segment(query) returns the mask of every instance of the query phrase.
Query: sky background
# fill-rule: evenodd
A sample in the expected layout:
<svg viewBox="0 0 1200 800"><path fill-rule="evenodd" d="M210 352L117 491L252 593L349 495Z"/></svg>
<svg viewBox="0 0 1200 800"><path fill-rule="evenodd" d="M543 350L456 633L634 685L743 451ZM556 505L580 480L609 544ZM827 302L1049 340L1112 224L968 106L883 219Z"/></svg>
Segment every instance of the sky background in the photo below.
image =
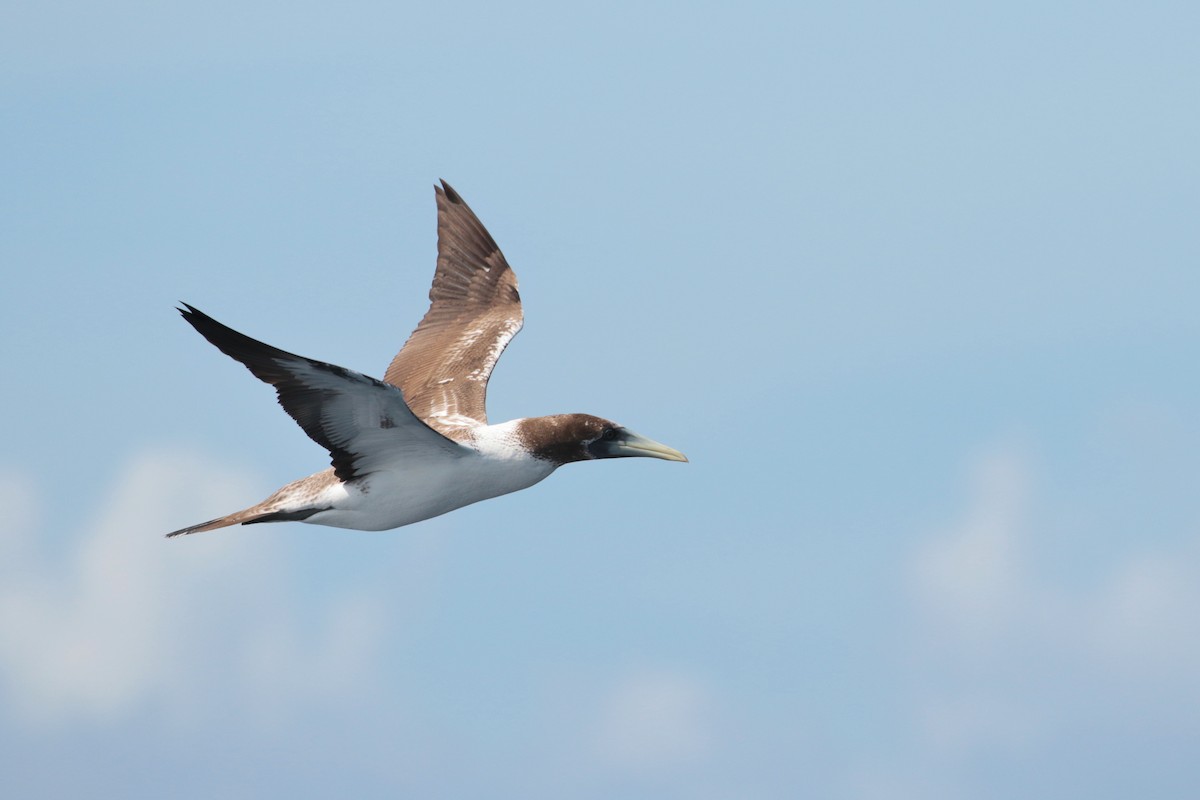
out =
<svg viewBox="0 0 1200 800"><path fill-rule="evenodd" d="M497 4L16 2L0 7L0 413L0 779L5 797L697 798L703 800L1194 797L1200 748L1200 269L1200 6L1159 2L731 4ZM328 462L251 375L203 341L172 310L183 300L272 345L379 376L424 311L435 255L434 181L449 180L487 224L520 278L527 322L491 381L491 420L579 410L606 416L689 454L689 465L641 459L568 466L538 487L393 532L364 533L295 524L232 529L167 542L162 533L240 508Z"/></svg>

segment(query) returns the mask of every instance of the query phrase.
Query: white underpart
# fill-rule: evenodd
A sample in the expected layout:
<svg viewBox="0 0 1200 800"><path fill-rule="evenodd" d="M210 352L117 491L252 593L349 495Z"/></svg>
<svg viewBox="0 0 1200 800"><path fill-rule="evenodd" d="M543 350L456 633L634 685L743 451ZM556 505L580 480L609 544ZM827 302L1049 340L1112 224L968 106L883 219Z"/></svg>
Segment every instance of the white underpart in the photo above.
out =
<svg viewBox="0 0 1200 800"><path fill-rule="evenodd" d="M398 461L350 483L331 486L323 497L335 507L306 519L308 523L364 530L386 530L424 520L479 501L527 488L549 476L557 466L551 462L535 458L522 447L516 435L518 420L490 426L476 425L472 445L461 455Z"/></svg>

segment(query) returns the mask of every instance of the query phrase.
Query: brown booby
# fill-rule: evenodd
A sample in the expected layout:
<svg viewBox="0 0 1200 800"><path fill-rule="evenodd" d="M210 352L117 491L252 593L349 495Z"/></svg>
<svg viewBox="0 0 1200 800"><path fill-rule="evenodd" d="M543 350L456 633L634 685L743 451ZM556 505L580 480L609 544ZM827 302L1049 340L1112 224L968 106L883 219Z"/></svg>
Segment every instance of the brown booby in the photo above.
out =
<svg viewBox="0 0 1200 800"><path fill-rule="evenodd" d="M498 358L524 322L515 275L491 236L460 196L444 181L435 189L438 223L438 252L429 309L380 380L337 366L289 353L243 335L187 304L179 312L203 337L276 389L279 403L311 438L330 452L332 467L288 484L254 506L167 534L168 538L240 524L291 521L362 530L386 530L424 520L476 502L529 487L569 462L637 456L687 462L685 455L600 417L583 414L559 414L488 425L485 409L486 386Z"/></svg>

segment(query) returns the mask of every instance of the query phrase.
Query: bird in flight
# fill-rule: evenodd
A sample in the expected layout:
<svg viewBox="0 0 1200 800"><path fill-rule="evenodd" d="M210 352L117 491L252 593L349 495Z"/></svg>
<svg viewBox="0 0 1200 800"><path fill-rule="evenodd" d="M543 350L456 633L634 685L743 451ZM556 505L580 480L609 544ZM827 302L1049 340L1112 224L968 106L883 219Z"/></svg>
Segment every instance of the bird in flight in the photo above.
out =
<svg viewBox="0 0 1200 800"><path fill-rule="evenodd" d="M168 538L240 524L293 521L358 530L386 530L428 519L476 502L529 487L567 463L605 458L646 457L687 462L683 454L600 417L576 413L519 419L488 425L485 409L486 386L499 356L524 323L516 277L492 237L460 196L444 181L435 189L438 224L438 252L429 309L380 380L337 366L289 353L234 331L188 304L179 309L184 319L213 345L248 368L257 378L275 387L280 405L331 457L332 467L285 485L257 505L167 534Z"/></svg>

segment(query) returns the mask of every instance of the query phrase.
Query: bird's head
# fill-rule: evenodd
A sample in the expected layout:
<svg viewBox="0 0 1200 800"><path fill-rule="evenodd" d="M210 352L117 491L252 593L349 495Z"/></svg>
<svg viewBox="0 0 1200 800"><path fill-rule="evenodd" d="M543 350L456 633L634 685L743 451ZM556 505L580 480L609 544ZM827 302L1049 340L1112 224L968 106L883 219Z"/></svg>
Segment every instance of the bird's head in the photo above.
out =
<svg viewBox="0 0 1200 800"><path fill-rule="evenodd" d="M563 414L522 420L518 433L524 445L539 458L561 464L594 459L630 457L649 457L684 462L688 460L683 453L633 432L609 420L585 414Z"/></svg>

